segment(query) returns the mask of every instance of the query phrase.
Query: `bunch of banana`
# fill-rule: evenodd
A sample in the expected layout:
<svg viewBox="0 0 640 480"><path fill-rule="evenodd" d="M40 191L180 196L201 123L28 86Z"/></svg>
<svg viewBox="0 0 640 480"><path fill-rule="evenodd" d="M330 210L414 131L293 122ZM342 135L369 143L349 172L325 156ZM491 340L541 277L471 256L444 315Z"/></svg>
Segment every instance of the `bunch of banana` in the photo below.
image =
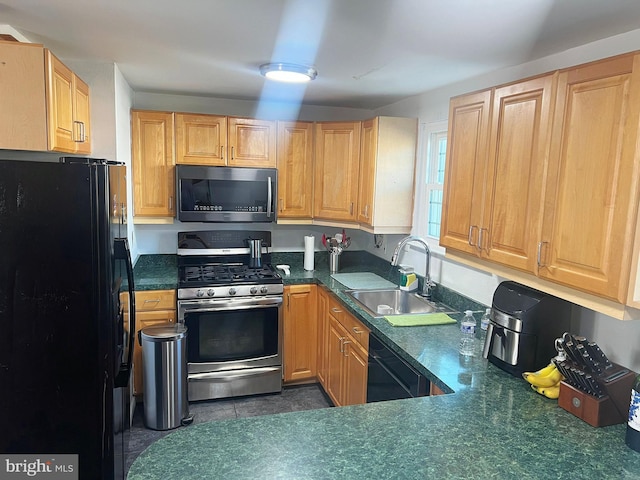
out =
<svg viewBox="0 0 640 480"><path fill-rule="evenodd" d="M550 363L549 365L535 372L524 372L522 375L525 380L531 384L531 388L538 393L552 399L558 399L560 388L560 383L564 378L554 363Z"/></svg>

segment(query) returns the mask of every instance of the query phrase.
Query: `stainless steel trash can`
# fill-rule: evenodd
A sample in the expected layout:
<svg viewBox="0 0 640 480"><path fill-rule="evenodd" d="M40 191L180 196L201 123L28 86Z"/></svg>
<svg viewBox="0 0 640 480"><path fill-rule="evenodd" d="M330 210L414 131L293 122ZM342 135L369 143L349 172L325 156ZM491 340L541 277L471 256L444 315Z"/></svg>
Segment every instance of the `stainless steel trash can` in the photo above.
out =
<svg viewBox="0 0 640 480"><path fill-rule="evenodd" d="M175 428L189 421L189 409L187 395L187 373L186 344L187 328L181 324L168 324L148 327L141 330L139 339L143 353L143 370L144 418L146 427L156 430L166 430Z"/></svg>

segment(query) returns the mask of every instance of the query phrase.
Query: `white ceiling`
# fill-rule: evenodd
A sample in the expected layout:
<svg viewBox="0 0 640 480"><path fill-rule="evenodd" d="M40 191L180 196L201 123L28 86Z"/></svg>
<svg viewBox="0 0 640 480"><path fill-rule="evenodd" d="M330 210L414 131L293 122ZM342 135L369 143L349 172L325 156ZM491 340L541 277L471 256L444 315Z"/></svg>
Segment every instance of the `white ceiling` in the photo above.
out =
<svg viewBox="0 0 640 480"><path fill-rule="evenodd" d="M267 98L309 104L373 109L428 90L509 66L520 64L583 44L640 28L640 0L0 0L0 23L9 25L31 40L43 43L63 59L115 62L134 91L161 92L240 99ZM298 62L317 66L318 78L305 87L266 82L258 73L258 65L270 61Z"/></svg>

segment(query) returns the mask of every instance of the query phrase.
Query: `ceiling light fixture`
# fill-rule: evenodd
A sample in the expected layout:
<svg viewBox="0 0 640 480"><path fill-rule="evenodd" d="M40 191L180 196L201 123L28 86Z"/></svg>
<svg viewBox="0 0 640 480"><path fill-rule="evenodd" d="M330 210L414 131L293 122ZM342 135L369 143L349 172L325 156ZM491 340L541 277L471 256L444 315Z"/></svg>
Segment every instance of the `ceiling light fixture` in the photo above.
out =
<svg viewBox="0 0 640 480"><path fill-rule="evenodd" d="M307 82L316 78L317 74L317 70L313 67L298 64L284 63L268 63L260 66L260 73L267 78L272 80L286 82L298 83Z"/></svg>

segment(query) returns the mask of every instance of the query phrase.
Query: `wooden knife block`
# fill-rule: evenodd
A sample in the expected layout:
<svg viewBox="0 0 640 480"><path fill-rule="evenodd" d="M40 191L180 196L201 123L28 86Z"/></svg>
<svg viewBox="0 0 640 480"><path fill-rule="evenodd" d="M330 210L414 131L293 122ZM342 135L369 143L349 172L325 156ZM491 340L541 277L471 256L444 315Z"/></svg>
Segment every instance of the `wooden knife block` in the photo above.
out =
<svg viewBox="0 0 640 480"><path fill-rule="evenodd" d="M560 392L558 400L558 405L587 423L595 427L613 425L627 422L631 395L631 389L636 376L635 372L630 371L626 374L610 382L601 381L605 394L601 399L588 394L563 381L560 384Z"/></svg>

